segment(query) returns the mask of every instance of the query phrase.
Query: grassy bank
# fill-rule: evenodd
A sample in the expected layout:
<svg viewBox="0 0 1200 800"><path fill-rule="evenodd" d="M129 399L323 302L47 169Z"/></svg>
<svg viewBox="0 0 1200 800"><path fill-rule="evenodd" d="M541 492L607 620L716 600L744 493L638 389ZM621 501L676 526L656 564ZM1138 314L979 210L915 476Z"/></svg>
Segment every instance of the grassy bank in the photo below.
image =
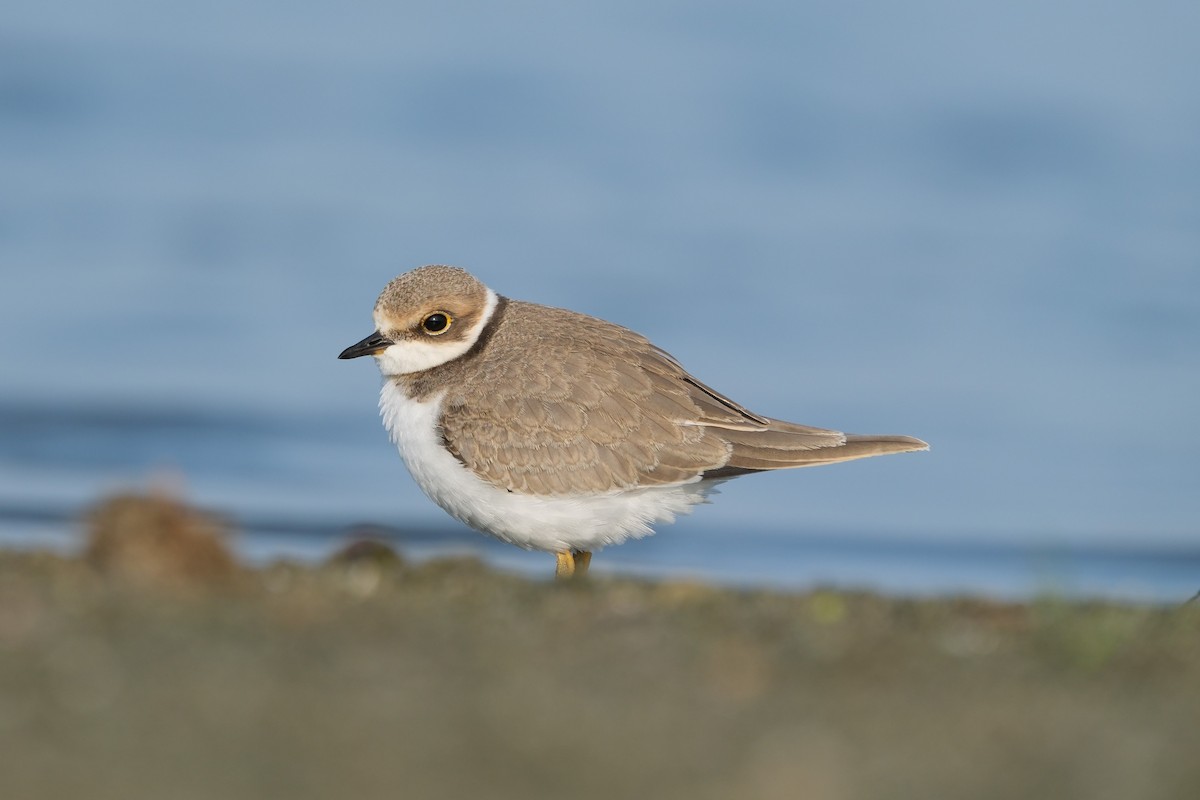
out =
<svg viewBox="0 0 1200 800"><path fill-rule="evenodd" d="M1173 609L1054 602L1008 605L968 600L910 600L831 592L792 594L610 579L565 585L519 579L465 560L409 565L383 549L361 546L324 565L247 569L219 555L160 558L182 541L171 533L125 537L137 524L205 536L205 526L182 516L152 523L109 518L94 523L92 545L81 558L0 552L0 798L487 797L672 798L1193 797L1200 789L1194 734L1200 715L1200 604Z"/></svg>

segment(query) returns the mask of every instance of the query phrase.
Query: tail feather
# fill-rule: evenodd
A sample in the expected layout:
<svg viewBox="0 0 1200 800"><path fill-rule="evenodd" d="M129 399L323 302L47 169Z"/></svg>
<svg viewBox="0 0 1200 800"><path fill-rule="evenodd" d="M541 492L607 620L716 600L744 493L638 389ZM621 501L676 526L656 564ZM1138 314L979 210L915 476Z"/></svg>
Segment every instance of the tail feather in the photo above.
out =
<svg viewBox="0 0 1200 800"><path fill-rule="evenodd" d="M907 436L842 434L836 431L813 428L772 420L769 428L756 431L722 431L722 436L732 444L732 454L725 466L711 474L713 478L760 471L815 466L887 454L927 450L929 445L922 440Z"/></svg>

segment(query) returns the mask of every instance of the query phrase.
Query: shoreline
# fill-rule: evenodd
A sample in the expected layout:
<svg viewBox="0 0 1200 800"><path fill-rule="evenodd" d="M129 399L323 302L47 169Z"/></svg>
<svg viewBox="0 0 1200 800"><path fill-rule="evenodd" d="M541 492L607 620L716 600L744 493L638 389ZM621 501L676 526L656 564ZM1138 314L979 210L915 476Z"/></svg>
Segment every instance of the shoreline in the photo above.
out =
<svg viewBox="0 0 1200 800"><path fill-rule="evenodd" d="M1099 542L1089 545L1050 542L1040 546L1023 541L1008 543L896 538L858 533L822 534L770 530L727 535L712 527L683 531L671 526L653 537L606 549L595 558L592 571L599 575L654 580L693 580L733 588L760 588L797 593L817 588L875 592L893 597L949 598L971 596L1009 602L1029 602L1047 594L1081 601L1092 600L1169 607L1192 597L1200 583L1200 552L1180 546L1126 547ZM281 558L316 565L358 538L380 539L413 562L446 557L475 557L498 570L535 580L548 578L554 566L552 556L520 550L464 528L419 524L410 528L370 523L346 524L323 523L292 531L281 521L261 530L236 518L225 537L238 561L261 567ZM0 550L27 551L46 549L65 555L80 553L86 540L79 512L44 521L0 520Z"/></svg>
<svg viewBox="0 0 1200 800"><path fill-rule="evenodd" d="M95 529L86 556L0 551L0 728L6 755L0 790L3 797L327 797L336 795L438 797L912 797L947 796L1180 797L1200 791L1200 773L1190 744L1200 709L1200 603L1171 608L1051 599L1015 604L962 598L916 599L827 590L787 592L605 576L562 585L497 571L471 558L412 563L377 545L355 545L324 563L249 567L209 550L205 567L134 544L121 534L105 555ZM206 523L161 508L153 541L173 526L188 538ZM110 531L129 531L131 517L116 513Z"/></svg>

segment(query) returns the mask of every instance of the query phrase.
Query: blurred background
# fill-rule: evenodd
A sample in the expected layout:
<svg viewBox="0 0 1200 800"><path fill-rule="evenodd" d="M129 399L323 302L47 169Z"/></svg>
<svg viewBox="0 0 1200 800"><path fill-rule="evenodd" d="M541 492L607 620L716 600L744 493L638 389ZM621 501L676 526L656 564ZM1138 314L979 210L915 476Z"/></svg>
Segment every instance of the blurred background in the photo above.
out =
<svg viewBox="0 0 1200 800"><path fill-rule="evenodd" d="M761 413L852 432L913 434L931 442L932 452L727 483L717 501L647 540L604 552L598 570L695 574L733 583L856 586L900 592L1023 595L1039 589L1149 599L1185 597L1200 586L1200 489L1195 459L1200 438L1200 94L1195 91L1200 8L1195 2L966 4L951 2L824 4L779 2L437 3L45 2L7 8L0 31L0 542L21 546L72 546L78 512L112 490L164 483L239 522L241 551L255 559L328 553L353 525L374 525L415 554L470 550L507 567L549 574L549 559L499 546L454 524L414 486L376 418L377 372L368 361L338 362L337 352L370 332L373 299L393 275L431 261L465 266L502 294L588 312L639 329L702 379Z"/></svg>

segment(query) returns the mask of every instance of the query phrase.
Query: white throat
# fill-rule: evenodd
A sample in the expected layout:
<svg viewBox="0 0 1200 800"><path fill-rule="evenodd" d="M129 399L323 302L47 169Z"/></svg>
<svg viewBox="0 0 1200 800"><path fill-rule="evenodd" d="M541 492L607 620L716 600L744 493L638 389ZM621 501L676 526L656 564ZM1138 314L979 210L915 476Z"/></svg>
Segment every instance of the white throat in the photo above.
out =
<svg viewBox="0 0 1200 800"><path fill-rule="evenodd" d="M383 376L395 376L420 372L440 366L464 355L475 345L484 328L492 318L499 299L493 290L487 289L484 309L478 321L463 339L456 341L442 341L436 338L425 340L404 341L393 344L374 356Z"/></svg>

